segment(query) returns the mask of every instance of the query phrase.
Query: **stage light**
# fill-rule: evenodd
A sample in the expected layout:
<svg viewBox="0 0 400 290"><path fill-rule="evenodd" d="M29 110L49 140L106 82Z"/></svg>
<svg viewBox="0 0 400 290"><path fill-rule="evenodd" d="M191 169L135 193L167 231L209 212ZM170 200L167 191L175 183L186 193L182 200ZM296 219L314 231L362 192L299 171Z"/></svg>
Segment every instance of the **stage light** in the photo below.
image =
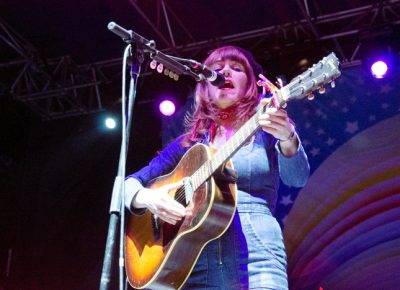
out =
<svg viewBox="0 0 400 290"><path fill-rule="evenodd" d="M114 129L116 126L116 122L113 118L109 117L105 119L105 126L109 129Z"/></svg>
<svg viewBox="0 0 400 290"><path fill-rule="evenodd" d="M380 60L378 60L371 65L371 72L373 76L374 77L378 79L384 78L385 77L387 72L388 72L388 66L384 61Z"/></svg>
<svg viewBox="0 0 400 290"><path fill-rule="evenodd" d="M396 71L399 63L398 58L399 44L395 32L391 27L383 27L378 30L370 30L360 33L360 48L358 52L366 72L372 77L379 80L385 78L390 78L392 74Z"/></svg>
<svg viewBox="0 0 400 290"><path fill-rule="evenodd" d="M363 62L364 62L365 67L373 78L379 80L385 78L390 78L393 73L395 72L398 65L399 64L395 53L389 52L377 52L369 54L369 57L365 58Z"/></svg>
<svg viewBox="0 0 400 290"><path fill-rule="evenodd" d="M170 116L174 114L175 112L175 105L172 101L168 100L165 100L161 102L159 106L159 109L162 114L166 116Z"/></svg>

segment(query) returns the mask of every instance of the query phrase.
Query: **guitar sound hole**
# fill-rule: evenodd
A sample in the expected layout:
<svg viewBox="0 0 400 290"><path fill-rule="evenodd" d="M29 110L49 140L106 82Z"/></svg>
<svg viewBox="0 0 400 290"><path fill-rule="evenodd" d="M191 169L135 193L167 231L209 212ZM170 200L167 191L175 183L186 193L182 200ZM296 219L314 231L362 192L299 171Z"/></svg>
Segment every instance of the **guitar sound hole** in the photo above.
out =
<svg viewBox="0 0 400 290"><path fill-rule="evenodd" d="M163 228L162 233L163 231L163 247L168 246L171 241L176 238L178 232L182 224L184 219L181 220L181 221L174 225L164 222L162 228Z"/></svg>

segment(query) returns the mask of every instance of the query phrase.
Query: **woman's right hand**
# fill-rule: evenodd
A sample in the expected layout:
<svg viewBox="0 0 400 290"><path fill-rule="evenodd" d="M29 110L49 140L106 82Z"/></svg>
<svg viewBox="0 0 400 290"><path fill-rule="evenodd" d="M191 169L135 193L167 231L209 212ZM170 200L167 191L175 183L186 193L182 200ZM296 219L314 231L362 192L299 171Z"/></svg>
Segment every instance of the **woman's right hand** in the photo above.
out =
<svg viewBox="0 0 400 290"><path fill-rule="evenodd" d="M169 192L177 189L184 184L181 182L165 185L156 189L152 189L144 188L139 191L136 195L134 199L133 204L135 208L146 208L159 218L160 218L166 222L174 225L184 217L187 213L184 206L178 202L174 200L174 197L169 196Z"/></svg>

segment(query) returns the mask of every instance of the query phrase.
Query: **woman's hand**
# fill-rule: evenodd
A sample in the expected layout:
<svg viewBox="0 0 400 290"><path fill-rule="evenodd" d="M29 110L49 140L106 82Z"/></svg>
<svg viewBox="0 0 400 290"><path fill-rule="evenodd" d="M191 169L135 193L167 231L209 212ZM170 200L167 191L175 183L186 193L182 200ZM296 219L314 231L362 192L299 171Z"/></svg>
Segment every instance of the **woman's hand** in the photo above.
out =
<svg viewBox="0 0 400 290"><path fill-rule="evenodd" d="M280 140L279 145L282 151L285 156L291 156L297 151L298 145L298 140L294 125L290 120L287 113L284 109L280 108L278 109L273 107L269 109L267 106L265 113L261 114L258 119L259 123L264 131L269 133L275 137L276 139ZM261 100L261 105L266 105L270 100L265 98Z"/></svg>
<svg viewBox="0 0 400 290"><path fill-rule="evenodd" d="M175 224L179 221L186 215L187 211L183 205L176 201L175 201L173 197L169 196L169 192L177 189L184 184L181 182L165 185L156 189L152 189L144 188L139 191L136 195L134 199L133 204L135 208L142 208L146 207L155 215L165 221L171 224Z"/></svg>

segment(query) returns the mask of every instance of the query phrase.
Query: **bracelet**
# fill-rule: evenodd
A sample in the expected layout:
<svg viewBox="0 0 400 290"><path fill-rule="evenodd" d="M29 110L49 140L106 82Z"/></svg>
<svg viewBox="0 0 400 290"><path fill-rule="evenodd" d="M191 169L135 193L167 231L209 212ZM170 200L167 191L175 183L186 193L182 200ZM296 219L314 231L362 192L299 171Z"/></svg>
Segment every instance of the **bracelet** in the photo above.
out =
<svg viewBox="0 0 400 290"><path fill-rule="evenodd" d="M282 144L282 142L292 141L294 138L296 133L294 127L293 129L290 136L289 135L288 139L284 140L279 139L279 140Z"/></svg>

